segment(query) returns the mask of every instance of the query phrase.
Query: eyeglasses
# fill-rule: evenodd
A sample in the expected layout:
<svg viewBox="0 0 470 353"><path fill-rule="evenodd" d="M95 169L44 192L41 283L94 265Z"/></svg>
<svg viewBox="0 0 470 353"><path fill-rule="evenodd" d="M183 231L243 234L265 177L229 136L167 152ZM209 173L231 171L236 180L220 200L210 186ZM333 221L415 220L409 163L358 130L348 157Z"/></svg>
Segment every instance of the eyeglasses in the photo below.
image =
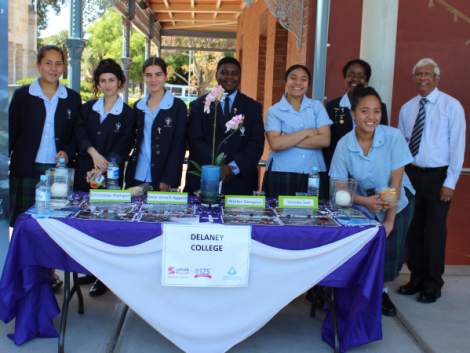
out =
<svg viewBox="0 0 470 353"><path fill-rule="evenodd" d="M418 72L420 73L415 73L412 75L416 78L420 78L424 76L428 78L430 78L438 75L436 74L435 74L428 72Z"/></svg>
<svg viewBox="0 0 470 353"><path fill-rule="evenodd" d="M349 72L346 76L349 78L353 78L364 79L367 77L362 74L357 74L357 75L351 72L350 74Z"/></svg>

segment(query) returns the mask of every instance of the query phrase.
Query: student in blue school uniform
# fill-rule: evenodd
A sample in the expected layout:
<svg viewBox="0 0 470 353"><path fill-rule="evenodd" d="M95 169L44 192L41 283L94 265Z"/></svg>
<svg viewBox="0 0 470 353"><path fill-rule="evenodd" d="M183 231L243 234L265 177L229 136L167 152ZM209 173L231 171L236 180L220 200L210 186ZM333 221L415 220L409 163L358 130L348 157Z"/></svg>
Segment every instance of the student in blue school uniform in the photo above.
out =
<svg viewBox="0 0 470 353"><path fill-rule="evenodd" d="M392 127L380 125L381 117L381 99L375 90L371 87L366 88L362 85L358 85L355 89L351 103L351 110L355 123L355 128L341 139L338 144L333 157L329 174L331 178L345 178L349 176L358 182L357 194L354 202L363 210L380 221L385 228L387 236L385 254L384 281L382 301L382 314L388 316L396 316L396 309L388 295L388 284L397 277L406 258L406 236L414 211L414 190L409 179L404 171L404 166L412 162L413 158L403 135L398 129ZM379 193L384 186L395 189L399 204L384 210L386 202L379 200Z"/></svg>
<svg viewBox="0 0 470 353"><path fill-rule="evenodd" d="M35 204L35 187L46 170L56 165L61 157L65 158L66 164L70 164L74 157L76 152L74 137L73 133L76 121L80 111L81 99L79 94L61 84L59 79L62 75L64 67L64 52L56 46L47 45L40 48L37 55L37 67L40 77L30 85L25 85L17 89L14 94L9 107L9 152L11 157L10 168L10 226L13 227L19 215ZM56 291L62 283L56 275L53 281L53 287Z"/></svg>
<svg viewBox="0 0 470 353"><path fill-rule="evenodd" d="M267 197L277 197L281 195L293 195L297 192L307 192L308 176L312 171L312 167L317 167L320 177L320 199L326 198L328 179L326 172L326 168L321 149L328 146L330 142L330 126L332 122L329 118L325 109L320 102L307 98L305 94L310 84L311 78L310 71L304 65L293 65L285 73L286 91L280 102L272 106L268 111L266 119L266 134L270 148L264 179L263 188Z"/></svg>
<svg viewBox="0 0 470 353"><path fill-rule="evenodd" d="M75 163L75 175L74 188L79 191L90 191L90 185L87 181L87 174L89 180L99 173L106 175L107 167L113 157L120 168L119 186L123 186L123 172L125 159L129 154L135 139L136 116L134 110L122 101L118 93L124 85L126 79L121 66L111 59L102 59L93 71L93 90L96 96L100 90L103 94L102 98L89 101L83 105L75 130L78 154ZM96 297L102 295L107 291L107 287L93 276L89 275L80 278L80 284L94 283L89 292L89 296Z"/></svg>
<svg viewBox="0 0 470 353"><path fill-rule="evenodd" d="M330 145L323 150L327 170L329 170L333 155L338 142L341 138L355 127L355 123L351 113L351 103L354 89L359 84L367 86L372 74L371 66L365 61L360 59L356 59L348 62L342 69L342 73L347 91L343 96L333 99L326 104L326 108L329 118L334 122L331 126L331 138ZM380 124L384 125L388 125L388 118L386 106L382 101L381 106L382 115Z"/></svg>
<svg viewBox="0 0 470 353"><path fill-rule="evenodd" d="M126 80L122 67L112 59L102 59L93 71L93 90L96 96L100 90L103 94L102 98L89 101L83 105L75 130L78 153L75 163L75 188L80 191L89 191L90 185L87 181L87 173L90 172L89 178L99 173L106 175L107 167L110 162L111 158L115 158L116 162L120 167L120 171L123 171L125 158L128 157L135 139L136 114L133 109L123 102L118 93L124 85ZM118 185L122 185L122 172Z"/></svg>
<svg viewBox="0 0 470 353"><path fill-rule="evenodd" d="M186 147L186 133L187 111L186 105L181 99L173 97L169 90L165 89L164 85L167 79L166 63L161 58L151 57L144 62L142 69L144 81L149 91L148 95L135 103L134 108L137 115L137 134L135 148L129 160L125 176L126 188L144 183L149 182L155 191L167 191L180 185L182 172L182 168Z"/></svg>

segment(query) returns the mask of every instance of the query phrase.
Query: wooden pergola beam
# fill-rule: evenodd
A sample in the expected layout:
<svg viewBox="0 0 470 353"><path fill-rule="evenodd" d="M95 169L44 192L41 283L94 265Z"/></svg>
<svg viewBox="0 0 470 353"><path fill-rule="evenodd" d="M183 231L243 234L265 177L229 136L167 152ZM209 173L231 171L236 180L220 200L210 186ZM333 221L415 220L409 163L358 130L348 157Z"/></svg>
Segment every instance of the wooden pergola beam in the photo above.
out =
<svg viewBox="0 0 470 353"><path fill-rule="evenodd" d="M171 4L170 2L168 8L166 4L164 4L151 4L150 9L154 12L158 14L164 12L176 12L189 13L193 12L198 13L241 13L244 11L240 5L230 5L221 3L218 9L216 4L195 4L193 8L190 6L183 4Z"/></svg>

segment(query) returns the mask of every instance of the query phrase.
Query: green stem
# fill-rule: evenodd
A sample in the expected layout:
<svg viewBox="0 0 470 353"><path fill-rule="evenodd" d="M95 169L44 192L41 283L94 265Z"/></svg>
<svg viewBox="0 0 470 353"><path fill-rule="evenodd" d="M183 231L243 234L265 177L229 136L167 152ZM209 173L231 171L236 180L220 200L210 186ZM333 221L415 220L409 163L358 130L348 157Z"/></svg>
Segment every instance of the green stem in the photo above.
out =
<svg viewBox="0 0 470 353"><path fill-rule="evenodd" d="M215 143L216 125L216 121L217 107L219 102L215 100L214 122L213 134L212 149L212 161L211 165L214 165L215 159L214 153L215 147Z"/></svg>
<svg viewBox="0 0 470 353"><path fill-rule="evenodd" d="M216 154L218 157L218 152L222 144L236 132L241 128L242 124L240 124L238 128L235 130L220 143L217 150Z"/></svg>

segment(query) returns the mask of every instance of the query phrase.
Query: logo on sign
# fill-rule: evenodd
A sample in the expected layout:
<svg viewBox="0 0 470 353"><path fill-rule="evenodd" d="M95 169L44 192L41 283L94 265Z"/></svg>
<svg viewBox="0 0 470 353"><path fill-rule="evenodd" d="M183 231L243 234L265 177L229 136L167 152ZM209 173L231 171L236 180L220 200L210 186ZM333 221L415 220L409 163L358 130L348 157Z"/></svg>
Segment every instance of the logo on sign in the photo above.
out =
<svg viewBox="0 0 470 353"><path fill-rule="evenodd" d="M237 273L235 269L234 270L233 265L230 270L229 269L228 274L232 276L236 274Z"/></svg>
<svg viewBox="0 0 470 353"><path fill-rule="evenodd" d="M213 277L210 274L210 270L212 269L206 269L202 268L200 269L196 268L195 270L195 274L194 278L203 277L205 277L210 279Z"/></svg>
<svg viewBox="0 0 470 353"><path fill-rule="evenodd" d="M175 274L175 268L173 267L169 267L168 270L168 274Z"/></svg>

